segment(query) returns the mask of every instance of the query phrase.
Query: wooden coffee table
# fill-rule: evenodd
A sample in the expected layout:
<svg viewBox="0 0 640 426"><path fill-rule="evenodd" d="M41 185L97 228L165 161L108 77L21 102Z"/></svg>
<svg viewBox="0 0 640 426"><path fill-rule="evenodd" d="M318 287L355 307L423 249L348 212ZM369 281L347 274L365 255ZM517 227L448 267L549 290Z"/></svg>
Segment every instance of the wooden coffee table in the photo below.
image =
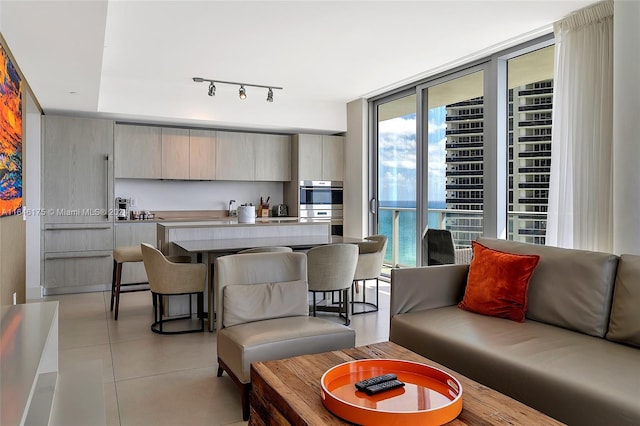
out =
<svg viewBox="0 0 640 426"><path fill-rule="evenodd" d="M459 380L463 387L463 411L450 425L515 425L558 425L563 424L532 408L400 346L391 342L384 342L356 348L311 355L305 355L287 359L254 363L251 368L252 390L250 400L250 426L267 425L347 425L348 423L335 416L323 406L320 396L320 380L325 371L334 366L348 361L373 358L391 358L419 362L439 368L451 374Z"/></svg>

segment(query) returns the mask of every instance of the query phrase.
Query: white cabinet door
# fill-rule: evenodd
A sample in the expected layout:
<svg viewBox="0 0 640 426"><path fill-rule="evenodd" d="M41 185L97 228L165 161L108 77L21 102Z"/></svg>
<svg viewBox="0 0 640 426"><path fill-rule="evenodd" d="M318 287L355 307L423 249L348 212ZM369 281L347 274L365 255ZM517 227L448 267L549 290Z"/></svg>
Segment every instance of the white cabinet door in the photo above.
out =
<svg viewBox="0 0 640 426"><path fill-rule="evenodd" d="M161 132L162 148L162 171L161 173L162 179L189 179L190 172L189 167L190 151L189 129L162 128Z"/></svg>
<svg viewBox="0 0 640 426"><path fill-rule="evenodd" d="M260 135L255 140L255 180L260 181L289 181L291 178L291 137L283 135Z"/></svg>
<svg viewBox="0 0 640 426"><path fill-rule="evenodd" d="M193 180L212 180L216 179L216 167L215 163L216 153L216 132L207 130L196 130L192 129L190 132L190 171L189 178Z"/></svg>
<svg viewBox="0 0 640 426"><path fill-rule="evenodd" d="M216 180L255 181L255 144L253 139L248 139L246 133L234 132L217 132L216 153Z"/></svg>
<svg viewBox="0 0 640 426"><path fill-rule="evenodd" d="M162 177L162 154L161 131L161 127L116 124L115 129L115 178L136 178L159 179Z"/></svg>
<svg viewBox="0 0 640 426"><path fill-rule="evenodd" d="M344 177L344 137L338 136L322 136L322 145L323 149L322 156L322 179L332 181L343 181Z"/></svg>
<svg viewBox="0 0 640 426"><path fill-rule="evenodd" d="M323 180L323 165L322 167L323 150L322 135L305 135L301 134L297 135L298 145L298 176L299 180Z"/></svg>

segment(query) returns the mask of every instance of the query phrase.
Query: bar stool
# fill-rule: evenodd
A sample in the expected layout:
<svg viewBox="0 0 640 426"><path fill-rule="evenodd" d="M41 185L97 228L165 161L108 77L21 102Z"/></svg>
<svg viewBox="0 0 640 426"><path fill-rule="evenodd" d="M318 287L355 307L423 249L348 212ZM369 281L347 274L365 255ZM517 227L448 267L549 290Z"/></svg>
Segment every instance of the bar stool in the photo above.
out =
<svg viewBox="0 0 640 426"><path fill-rule="evenodd" d="M141 247L137 246L118 247L113 250L113 269L111 295L111 301L110 310L114 312L114 320L118 319L119 304L120 294L130 292L145 291L149 290L148 282L121 284L122 267L124 263L135 262L143 262ZM120 288L126 286L138 286L133 289L123 290ZM115 302L115 312L114 309L114 300ZM145 287L139 287L143 285Z"/></svg>

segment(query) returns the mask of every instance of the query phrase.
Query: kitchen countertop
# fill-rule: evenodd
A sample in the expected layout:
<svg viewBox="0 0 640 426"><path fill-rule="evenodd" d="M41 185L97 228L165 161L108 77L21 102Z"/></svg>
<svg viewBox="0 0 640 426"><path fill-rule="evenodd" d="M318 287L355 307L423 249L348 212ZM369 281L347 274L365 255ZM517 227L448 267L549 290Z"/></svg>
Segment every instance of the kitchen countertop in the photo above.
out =
<svg viewBox="0 0 640 426"><path fill-rule="evenodd" d="M229 217L227 210L221 210L203 211L200 210L196 211L151 211L154 215L154 219L133 219L121 220L115 219L114 223L143 223L192 222L206 222L210 224L214 223L225 224L237 224L237 217ZM281 223L287 221L291 222L298 221L298 217L257 217L255 222L272 222Z"/></svg>

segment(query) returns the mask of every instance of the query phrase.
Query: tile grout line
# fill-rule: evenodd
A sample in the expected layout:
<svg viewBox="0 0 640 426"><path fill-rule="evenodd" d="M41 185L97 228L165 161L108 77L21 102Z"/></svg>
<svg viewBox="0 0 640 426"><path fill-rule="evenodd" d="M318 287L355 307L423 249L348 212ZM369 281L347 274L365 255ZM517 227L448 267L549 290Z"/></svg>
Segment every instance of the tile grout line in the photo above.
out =
<svg viewBox="0 0 640 426"><path fill-rule="evenodd" d="M107 295L107 292L103 292L103 302L105 314L105 324L107 328L107 332L109 347L109 352L111 359L111 372L114 384L115 400L118 416L118 424L122 425L119 403L118 392L118 386L115 375L115 366L112 347L111 335L111 331L109 325L109 316L111 311L107 309L107 300L108 298L110 307L110 291L107 299Z"/></svg>

